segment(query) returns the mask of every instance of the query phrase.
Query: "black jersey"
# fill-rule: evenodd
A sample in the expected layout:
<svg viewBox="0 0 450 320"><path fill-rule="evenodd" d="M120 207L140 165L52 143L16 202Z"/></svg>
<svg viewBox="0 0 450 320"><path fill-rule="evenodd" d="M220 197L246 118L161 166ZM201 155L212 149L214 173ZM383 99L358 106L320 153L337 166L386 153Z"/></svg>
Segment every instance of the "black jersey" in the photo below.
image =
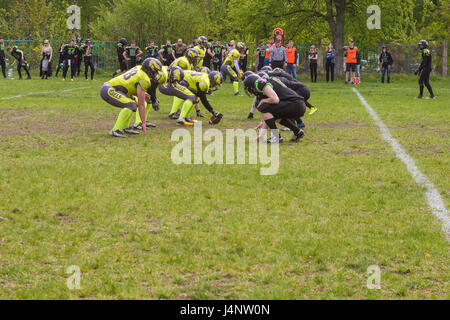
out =
<svg viewBox="0 0 450 320"><path fill-rule="evenodd" d="M0 60L3 60L5 57L5 47L3 43L1 43L0 46Z"/></svg>
<svg viewBox="0 0 450 320"><path fill-rule="evenodd" d="M419 68L419 70L423 70L430 71L432 68L432 57L431 52L428 48L424 48L422 52L422 59L421 64Z"/></svg>
<svg viewBox="0 0 450 320"><path fill-rule="evenodd" d="M125 46L121 43L119 43L121 42L117 43L117 52L119 61L123 61L125 58L123 56L124 50L125 52Z"/></svg>
<svg viewBox="0 0 450 320"><path fill-rule="evenodd" d="M78 54L78 50L76 46L66 45L64 48L64 55L65 59L71 60L76 58L74 57Z"/></svg>
<svg viewBox="0 0 450 320"><path fill-rule="evenodd" d="M275 78L278 79L289 88L296 92L298 95L302 97L306 100L308 100L310 96L310 91L308 87L304 84L298 81L292 80L294 81L288 80L290 79L279 77L281 78Z"/></svg>
<svg viewBox="0 0 450 320"><path fill-rule="evenodd" d="M303 98L296 93L296 92L289 88L278 78L267 79L262 79L258 80L256 84L256 88L259 93L257 98L260 100L267 98L264 93L264 89L267 85L271 86L277 95L280 101L296 101Z"/></svg>

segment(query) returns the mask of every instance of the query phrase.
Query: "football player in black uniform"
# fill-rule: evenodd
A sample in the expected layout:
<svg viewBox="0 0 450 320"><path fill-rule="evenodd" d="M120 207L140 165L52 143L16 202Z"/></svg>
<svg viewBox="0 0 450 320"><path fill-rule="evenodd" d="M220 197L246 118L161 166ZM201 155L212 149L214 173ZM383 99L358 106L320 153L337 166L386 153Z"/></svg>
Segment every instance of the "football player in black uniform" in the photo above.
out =
<svg viewBox="0 0 450 320"><path fill-rule="evenodd" d="M426 86L430 94L430 99L433 99L435 97L431 86L429 82L430 75L432 70L432 57L430 49L428 47L428 42L425 40L421 40L418 46L422 53L422 60L418 70L414 73L417 75L420 74L419 83L420 94L417 98L422 100L423 96L424 85Z"/></svg>
<svg viewBox="0 0 450 320"><path fill-rule="evenodd" d="M127 62L123 55L125 48L127 45L127 41L125 38L121 38L117 44L116 48L118 57L119 65L119 69L116 70L111 76L111 78L113 78L118 74L126 71L127 69Z"/></svg>

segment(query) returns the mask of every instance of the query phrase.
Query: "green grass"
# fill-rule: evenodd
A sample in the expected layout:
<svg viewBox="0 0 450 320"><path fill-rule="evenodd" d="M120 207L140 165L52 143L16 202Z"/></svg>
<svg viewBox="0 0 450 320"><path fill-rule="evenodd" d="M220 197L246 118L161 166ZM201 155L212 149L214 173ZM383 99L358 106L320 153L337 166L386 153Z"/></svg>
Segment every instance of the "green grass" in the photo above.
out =
<svg viewBox="0 0 450 320"><path fill-rule="evenodd" d="M298 144L285 143L280 149L280 170L276 176L260 176L259 165L211 166L173 165L170 156L174 143L169 140L175 126L166 118L172 101L160 95L162 110L158 113L150 112L151 120L161 126L147 135L124 140L111 139L108 135L119 110L104 103L98 95L104 77L94 82L80 80L64 83L60 80L0 81L0 98L34 92L39 94L0 101L0 298L5 299L232 299L450 299L449 243L427 204L424 192L414 181L401 161L396 158L390 146L382 140L378 129L350 87L341 82L312 84L312 103L320 108L314 116L305 118L307 137ZM431 79L438 99L417 101L417 78L395 75L391 85L382 85L373 80L363 81L359 90L421 169L436 186L449 207L449 145L450 92L448 79ZM246 120L251 101L248 97L233 97L231 85L227 84L210 99L216 109L224 113L225 119L217 128L250 128L259 122ZM65 268L77 264L82 271L81 290L67 290ZM377 264L381 269L381 290L367 290L367 267ZM87 86L84 90L64 92L60 90Z"/></svg>

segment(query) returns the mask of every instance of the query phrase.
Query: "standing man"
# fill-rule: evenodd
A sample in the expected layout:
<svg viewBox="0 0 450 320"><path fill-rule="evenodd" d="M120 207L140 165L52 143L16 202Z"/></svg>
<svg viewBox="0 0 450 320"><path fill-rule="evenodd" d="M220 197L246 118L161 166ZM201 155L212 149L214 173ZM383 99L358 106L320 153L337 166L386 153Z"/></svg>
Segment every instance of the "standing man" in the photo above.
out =
<svg viewBox="0 0 450 320"><path fill-rule="evenodd" d="M270 54L270 62L269 66L273 69L277 68L284 69L284 66L287 60L286 50L285 49L282 45L281 41L280 40L276 40L275 46L271 49Z"/></svg>
<svg viewBox="0 0 450 320"><path fill-rule="evenodd" d="M91 80L94 80L95 67L92 61L92 54L91 50L92 50L90 41L88 38L85 42L84 52L83 54L84 58L85 72L85 79L88 80L88 73L90 67L91 75Z"/></svg>
<svg viewBox="0 0 450 320"><path fill-rule="evenodd" d="M126 47L123 56L128 62L128 69L134 68L137 64L138 59L143 53L139 47L136 47L136 43L135 40L132 40L130 46Z"/></svg>
<svg viewBox="0 0 450 320"><path fill-rule="evenodd" d="M327 83L328 83L330 79L330 74L331 76L331 82L334 82L334 78L335 58L336 56L335 49L333 49L333 46L330 42L327 47L327 49L324 56L326 73L326 79Z"/></svg>
<svg viewBox="0 0 450 320"><path fill-rule="evenodd" d="M161 49L159 53L161 61L163 61L163 65L166 66L170 66L175 59L175 54L170 40L166 40L166 45Z"/></svg>
<svg viewBox="0 0 450 320"><path fill-rule="evenodd" d="M272 38L269 39L269 44L266 44L265 47L265 55L264 66L269 66L270 62L270 54L271 50L274 46L274 39Z"/></svg>
<svg viewBox="0 0 450 320"><path fill-rule="evenodd" d="M351 82L354 82L354 80L356 76L356 66L358 61L357 56L358 48L354 46L354 42L351 38L349 41L349 46L344 47L344 56L346 56L346 73L345 84L348 84L348 80L351 73Z"/></svg>
<svg viewBox="0 0 450 320"><path fill-rule="evenodd" d="M221 69L222 77L229 76L231 81L233 85L234 93L235 96L242 96L239 91L239 79L242 78L243 72L240 70L239 65L240 54L238 50L234 49L228 55L224 61L223 66L222 64Z"/></svg>
<svg viewBox="0 0 450 320"><path fill-rule="evenodd" d="M83 41L78 36L77 40L76 49L75 61L76 65L76 70L77 76L78 78L81 70L81 66L83 58L84 46L81 41Z"/></svg>
<svg viewBox="0 0 450 320"><path fill-rule="evenodd" d="M175 55L175 59L177 59L183 56L186 49L186 45L184 44L182 39L180 37L174 47Z"/></svg>
<svg viewBox="0 0 450 320"><path fill-rule="evenodd" d="M119 69L114 72L111 77L113 78L118 74L127 70L127 65L126 60L123 55L126 47L127 45L127 41L125 38L121 38L117 44L117 50L119 65Z"/></svg>
<svg viewBox="0 0 450 320"><path fill-rule="evenodd" d="M393 59L391 55L388 51L386 46L383 46L382 49L379 60L380 64L380 67L382 75L381 79L381 83L384 83L385 77L386 72L387 74L387 82L389 85L390 81L390 76L391 68L393 63Z"/></svg>
<svg viewBox="0 0 450 320"><path fill-rule="evenodd" d="M74 78L76 74L76 60L77 48L75 44L75 42L72 38L69 45L64 46L64 59L65 57L64 63L63 76L63 80L67 79L66 78L67 72L70 66L71 74L71 81L74 81Z"/></svg>
<svg viewBox="0 0 450 320"><path fill-rule="evenodd" d="M209 39L208 42L206 49L206 53L204 59L203 66L208 68L211 69L211 61L214 55L212 48L213 46L213 39Z"/></svg>
<svg viewBox="0 0 450 320"><path fill-rule="evenodd" d="M298 65L298 54L297 49L293 47L294 43L293 44L293 40L289 40L287 49L286 50L287 61L286 62L286 70L288 74L292 75L292 76L296 81L297 79L297 75L296 68Z"/></svg>
<svg viewBox="0 0 450 320"><path fill-rule="evenodd" d="M159 52L158 46L155 46L154 41L151 41L148 47L145 48L145 49L147 53L147 58L157 58L158 56L158 50Z"/></svg>
<svg viewBox="0 0 450 320"><path fill-rule="evenodd" d="M261 43L260 47L256 49L256 53L258 57L258 62L257 71L260 71L264 66L265 57L266 53L265 48L265 44L263 43Z"/></svg>
<svg viewBox="0 0 450 320"><path fill-rule="evenodd" d="M245 46L244 47L241 52L240 65L242 71L245 72L247 71L247 65L249 52L249 48L246 46L245 42L243 42L241 43Z"/></svg>
<svg viewBox="0 0 450 320"><path fill-rule="evenodd" d="M196 68L201 68L203 65L205 56L206 56L207 47L208 43L208 39L204 36L200 36L198 39L198 45L197 45L193 48L198 51L199 56Z"/></svg>
<svg viewBox="0 0 450 320"><path fill-rule="evenodd" d="M6 57L5 52L4 39L0 39L0 64L2 71L3 76L5 79L7 78L6 73Z"/></svg>
<svg viewBox="0 0 450 320"><path fill-rule="evenodd" d="M12 68L15 64L16 63L18 64L17 69L19 76L20 81L22 79L21 68L23 67L28 76L26 80L30 80L31 78L28 68L28 65L25 59L25 57L23 51L17 48L19 47L15 46L14 47L10 47L7 49L8 53L16 59L10 66Z"/></svg>
<svg viewBox="0 0 450 320"><path fill-rule="evenodd" d="M222 64L224 52L225 52L225 48L224 47L219 40L217 40L215 45L212 48L213 53L214 53L212 61L213 61L213 69L216 71L220 71L220 68Z"/></svg>
<svg viewBox="0 0 450 320"><path fill-rule="evenodd" d="M432 57L430 49L428 47L428 42L425 40L421 40L418 46L421 51L422 55L422 60L418 70L415 73L415 75L420 74L419 83L420 93L417 99L422 99L423 95L424 85L426 86L430 94L430 99L434 99L434 94L431 86L429 82L429 78L432 70Z"/></svg>

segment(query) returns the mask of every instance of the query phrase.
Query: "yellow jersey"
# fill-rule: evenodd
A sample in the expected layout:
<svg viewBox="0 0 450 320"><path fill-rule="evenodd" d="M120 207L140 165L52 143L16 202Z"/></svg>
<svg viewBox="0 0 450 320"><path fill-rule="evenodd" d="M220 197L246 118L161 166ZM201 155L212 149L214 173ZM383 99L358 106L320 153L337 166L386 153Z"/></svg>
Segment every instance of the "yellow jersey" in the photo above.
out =
<svg viewBox="0 0 450 320"><path fill-rule="evenodd" d="M240 54L238 50L234 49L228 55L224 61L223 65L224 64L228 64L233 68L235 67L235 63L236 59L238 62L240 58Z"/></svg>
<svg viewBox="0 0 450 320"><path fill-rule="evenodd" d="M206 54L206 48L200 45L198 45L193 48L198 51L199 55L197 66L199 68L203 66L203 61Z"/></svg>
<svg viewBox="0 0 450 320"><path fill-rule="evenodd" d="M194 68L194 67L184 55L183 57L177 58L171 65L171 67L177 66L184 70L193 70Z"/></svg>
<svg viewBox="0 0 450 320"><path fill-rule="evenodd" d="M151 84L151 80L147 74L143 70L142 72L141 66L136 66L125 73L107 82L109 84L114 87L121 87L122 91L124 89L128 92L123 92L129 96L137 95L137 88L139 84L143 90L146 91L150 88Z"/></svg>
<svg viewBox="0 0 450 320"><path fill-rule="evenodd" d="M209 77L207 74L199 72L191 71L185 71L184 74L184 79L189 85L188 89L192 92L198 95L199 94L208 92L210 89L210 82Z"/></svg>

